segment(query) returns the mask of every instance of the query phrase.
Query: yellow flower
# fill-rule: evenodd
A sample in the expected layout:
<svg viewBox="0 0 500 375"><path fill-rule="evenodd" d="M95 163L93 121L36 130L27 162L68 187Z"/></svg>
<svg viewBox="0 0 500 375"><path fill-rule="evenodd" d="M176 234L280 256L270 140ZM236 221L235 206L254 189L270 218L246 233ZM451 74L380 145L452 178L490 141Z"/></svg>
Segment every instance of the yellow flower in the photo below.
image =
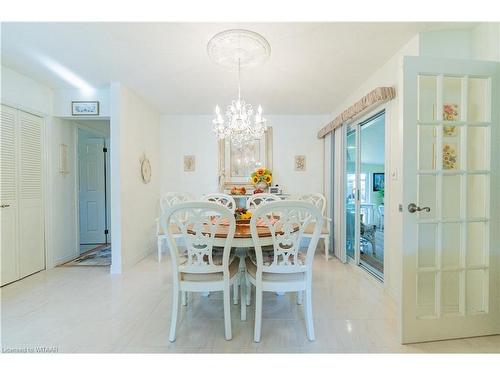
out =
<svg viewBox="0 0 500 375"><path fill-rule="evenodd" d="M258 181L258 178L259 177L255 176L253 178L253 182L255 185Z"/></svg>
<svg viewBox="0 0 500 375"><path fill-rule="evenodd" d="M265 178L265 182L268 184L270 184L272 181L272 179L271 175L267 175Z"/></svg>

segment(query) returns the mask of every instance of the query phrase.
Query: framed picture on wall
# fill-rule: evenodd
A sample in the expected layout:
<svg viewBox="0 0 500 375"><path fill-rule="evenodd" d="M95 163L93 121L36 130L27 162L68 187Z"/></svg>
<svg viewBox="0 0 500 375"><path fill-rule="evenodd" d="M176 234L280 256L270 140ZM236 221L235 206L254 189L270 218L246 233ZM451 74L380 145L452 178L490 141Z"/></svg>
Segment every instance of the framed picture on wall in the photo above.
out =
<svg viewBox="0 0 500 375"><path fill-rule="evenodd" d="M185 155L184 158L184 171L187 172L191 172L195 171L195 168L196 160L194 155Z"/></svg>
<svg viewBox="0 0 500 375"><path fill-rule="evenodd" d="M384 190L385 186L385 174L383 173L373 173L373 191L379 191Z"/></svg>
<svg viewBox="0 0 500 375"><path fill-rule="evenodd" d="M78 116L99 115L99 102L97 101L72 101L72 115L74 116Z"/></svg>

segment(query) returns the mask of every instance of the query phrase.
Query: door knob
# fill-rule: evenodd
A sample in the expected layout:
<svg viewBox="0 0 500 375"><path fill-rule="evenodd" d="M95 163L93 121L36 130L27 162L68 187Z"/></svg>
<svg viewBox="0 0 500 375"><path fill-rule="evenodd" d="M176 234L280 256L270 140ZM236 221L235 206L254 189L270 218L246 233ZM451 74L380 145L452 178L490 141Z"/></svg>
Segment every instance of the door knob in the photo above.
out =
<svg viewBox="0 0 500 375"><path fill-rule="evenodd" d="M430 207L422 207L422 208L418 206L414 203L410 203L408 206L408 211L411 213L419 212L421 211L430 212Z"/></svg>
<svg viewBox="0 0 500 375"><path fill-rule="evenodd" d="M0 208L6 208L11 206L8 204L2 204L1 206L0 204Z"/></svg>

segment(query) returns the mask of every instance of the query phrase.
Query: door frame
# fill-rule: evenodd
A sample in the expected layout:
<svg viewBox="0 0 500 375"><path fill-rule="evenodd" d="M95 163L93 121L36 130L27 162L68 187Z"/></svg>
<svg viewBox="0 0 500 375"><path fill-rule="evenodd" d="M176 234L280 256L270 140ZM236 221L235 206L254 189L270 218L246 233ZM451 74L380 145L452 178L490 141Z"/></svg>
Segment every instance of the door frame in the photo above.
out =
<svg viewBox="0 0 500 375"><path fill-rule="evenodd" d="M75 209L76 219L75 221L76 225L76 253L78 257L80 254L80 212L79 205L80 201L79 190L80 185L79 176L79 138L78 134L79 130L83 130L104 139L104 145L107 149L105 156L105 225L108 230L108 234L106 236L107 243L111 243L111 214L109 197L110 193L110 161L109 157L110 153L109 147L110 139L104 132L100 132L96 129L85 126L79 123L75 123L74 132L75 148L74 146L75 157L74 170L78 172L75 175L75 203L76 211Z"/></svg>

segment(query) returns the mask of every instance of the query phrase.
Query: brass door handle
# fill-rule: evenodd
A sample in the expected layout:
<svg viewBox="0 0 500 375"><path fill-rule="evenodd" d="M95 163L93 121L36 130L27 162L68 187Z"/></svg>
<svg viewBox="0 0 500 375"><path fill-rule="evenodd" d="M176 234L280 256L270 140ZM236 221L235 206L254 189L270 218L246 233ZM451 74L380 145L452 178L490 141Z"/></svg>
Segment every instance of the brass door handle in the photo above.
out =
<svg viewBox="0 0 500 375"><path fill-rule="evenodd" d="M431 211L430 207L422 207L422 208L418 206L414 203L410 203L408 206L408 211L411 213L419 212L422 211L429 212Z"/></svg>
<svg viewBox="0 0 500 375"><path fill-rule="evenodd" d="M2 204L1 206L0 204L0 208L6 208L11 206L8 204Z"/></svg>

